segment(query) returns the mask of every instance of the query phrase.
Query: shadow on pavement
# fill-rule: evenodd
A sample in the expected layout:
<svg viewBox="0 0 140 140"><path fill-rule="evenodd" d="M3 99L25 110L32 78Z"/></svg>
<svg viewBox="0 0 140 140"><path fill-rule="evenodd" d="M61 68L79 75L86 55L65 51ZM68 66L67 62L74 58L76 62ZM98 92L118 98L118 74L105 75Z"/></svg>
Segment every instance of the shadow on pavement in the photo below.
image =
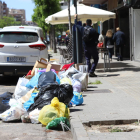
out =
<svg viewBox="0 0 140 140"><path fill-rule="evenodd" d="M88 88L99 88L96 86L88 86Z"/></svg>
<svg viewBox="0 0 140 140"><path fill-rule="evenodd" d="M98 90L88 90L85 92L83 93L86 94L90 94L103 93L111 93L113 92L108 89L100 89Z"/></svg>
<svg viewBox="0 0 140 140"><path fill-rule="evenodd" d="M17 82L18 82L19 76L0 76L0 85L11 86L16 86Z"/></svg>
<svg viewBox="0 0 140 140"><path fill-rule="evenodd" d="M74 109L70 108L70 112L72 112L83 111L83 109Z"/></svg>

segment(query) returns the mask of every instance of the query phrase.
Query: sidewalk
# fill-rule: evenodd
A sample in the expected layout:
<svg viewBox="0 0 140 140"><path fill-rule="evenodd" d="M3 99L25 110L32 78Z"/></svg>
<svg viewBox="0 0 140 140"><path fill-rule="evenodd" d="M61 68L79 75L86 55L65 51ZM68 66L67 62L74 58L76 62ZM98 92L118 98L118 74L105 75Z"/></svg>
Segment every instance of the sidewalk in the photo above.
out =
<svg viewBox="0 0 140 140"><path fill-rule="evenodd" d="M111 63L112 67L110 72L103 72L103 67L102 69L98 69L97 68L96 73L99 77L95 78L89 78L89 82L94 82L97 80L101 81L102 84L98 85L89 85L89 87L87 91L82 93L84 97L84 101L83 105L70 108L71 112L70 114L71 116L71 126L74 139L75 140L130 140L139 140L140 138L140 133L138 132L127 132L105 133L96 133L91 130L88 131L84 128L83 123L87 123L96 121L115 120L128 120L135 119L139 120L140 118L140 110L139 112L140 106L140 66L139 68L140 63L139 62L135 62L128 60L120 61L118 62L114 57ZM104 61L100 58L99 63L101 63Z"/></svg>

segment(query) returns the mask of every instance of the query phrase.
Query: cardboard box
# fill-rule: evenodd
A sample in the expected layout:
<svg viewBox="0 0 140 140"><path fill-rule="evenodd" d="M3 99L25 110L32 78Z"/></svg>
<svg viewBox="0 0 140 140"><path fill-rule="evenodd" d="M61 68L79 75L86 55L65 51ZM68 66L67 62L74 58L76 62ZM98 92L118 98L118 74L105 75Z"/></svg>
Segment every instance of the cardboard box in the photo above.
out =
<svg viewBox="0 0 140 140"><path fill-rule="evenodd" d="M51 69L52 65L50 64L48 64L46 70L46 72L49 72Z"/></svg>
<svg viewBox="0 0 140 140"><path fill-rule="evenodd" d="M33 75L34 77L35 73L35 68L46 68L47 66L47 64L42 63L38 61L37 60L32 70L31 75Z"/></svg>
<svg viewBox="0 0 140 140"><path fill-rule="evenodd" d="M54 69L56 71L60 71L61 65L59 64L50 64L52 65L51 69Z"/></svg>
<svg viewBox="0 0 140 140"><path fill-rule="evenodd" d="M44 64L48 64L48 60L47 60L43 58L41 58L39 62L43 63Z"/></svg>

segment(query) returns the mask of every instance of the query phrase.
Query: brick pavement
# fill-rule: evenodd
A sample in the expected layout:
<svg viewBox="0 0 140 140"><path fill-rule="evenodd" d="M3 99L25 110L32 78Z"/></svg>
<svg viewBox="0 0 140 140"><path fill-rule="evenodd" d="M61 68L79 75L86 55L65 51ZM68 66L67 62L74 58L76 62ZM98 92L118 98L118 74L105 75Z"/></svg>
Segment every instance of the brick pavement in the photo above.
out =
<svg viewBox="0 0 140 140"><path fill-rule="evenodd" d="M94 121L113 120L117 120L140 119L140 93L139 95L140 87L140 71L139 62L132 62L128 60L121 62L116 62L115 57L114 60L111 62L113 67L110 72L108 72L104 73L102 69L97 69L96 74L100 76L96 78L89 78L89 82L96 82L94 81L99 80L103 83L100 85L89 85L93 87L94 88L88 88L89 91L83 92L84 100L84 101L83 105L70 108L71 112L71 126L74 139L75 140L130 140L128 139L135 140L139 140L140 138L140 133L138 132L128 132L106 133L95 133L91 131L86 131L82 124L83 123ZM92 93L92 90L100 90L102 89L108 89L112 92L110 93Z"/></svg>

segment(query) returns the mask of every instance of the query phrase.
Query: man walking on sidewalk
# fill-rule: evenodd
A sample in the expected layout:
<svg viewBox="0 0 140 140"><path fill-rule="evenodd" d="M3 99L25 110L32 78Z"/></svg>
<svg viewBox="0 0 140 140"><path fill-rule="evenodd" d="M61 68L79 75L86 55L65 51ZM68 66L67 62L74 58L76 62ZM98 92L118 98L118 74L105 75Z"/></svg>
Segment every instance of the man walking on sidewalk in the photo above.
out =
<svg viewBox="0 0 140 140"><path fill-rule="evenodd" d="M118 31L114 34L113 39L115 43L116 41L116 45L117 57L118 57L117 61L123 61L123 50L125 43L125 34L121 31L120 30L119 26L117 29L116 27L116 31Z"/></svg>
<svg viewBox="0 0 140 140"><path fill-rule="evenodd" d="M92 23L91 19L87 19L86 24L86 26L85 27L78 25L77 24L77 20L75 19L75 24L82 35L83 43L84 51L86 60L88 67L89 77L97 77L97 76L94 72L98 63L99 58L98 53L97 46L98 38L98 34L95 29L94 29L91 27ZM92 65L92 67L90 61L91 57L92 57L94 61ZM75 15L75 17L76 19L77 15Z"/></svg>

